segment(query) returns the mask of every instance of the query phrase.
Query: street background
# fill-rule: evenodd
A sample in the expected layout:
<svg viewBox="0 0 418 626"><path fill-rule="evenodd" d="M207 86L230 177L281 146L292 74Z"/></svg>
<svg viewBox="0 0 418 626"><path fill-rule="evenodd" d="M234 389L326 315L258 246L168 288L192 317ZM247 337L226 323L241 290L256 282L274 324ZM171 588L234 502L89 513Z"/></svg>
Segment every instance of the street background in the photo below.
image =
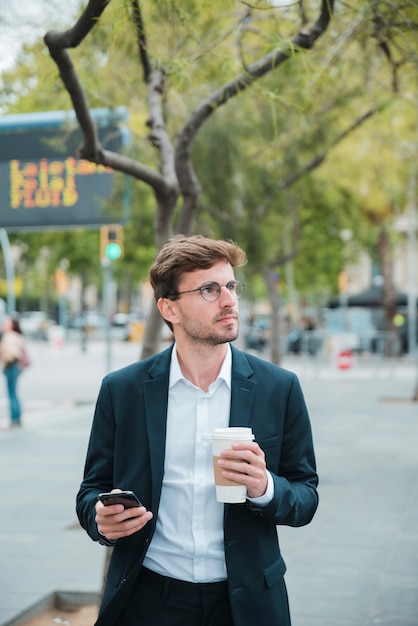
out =
<svg viewBox="0 0 418 626"><path fill-rule="evenodd" d="M320 506L312 523L304 528L278 528L281 546L288 568L286 577L294 626L418 626L418 404L411 401L417 378L416 361L410 357L361 359L348 370L340 370L329 360L306 356L285 357L283 365L299 374L311 417L320 479ZM76 336L61 347L35 341L28 343L33 364L20 376L19 387L24 409L22 429L7 430L8 412L5 382L0 388L0 470L2 495L0 521L0 625L15 624L18 617L43 598L55 591L98 593L101 587L105 549L91 541L78 525L74 508L75 495L82 477L83 464L96 396L110 357L105 341L90 339L84 353ZM122 341L116 334L111 346L111 370L139 359L140 345Z"/></svg>

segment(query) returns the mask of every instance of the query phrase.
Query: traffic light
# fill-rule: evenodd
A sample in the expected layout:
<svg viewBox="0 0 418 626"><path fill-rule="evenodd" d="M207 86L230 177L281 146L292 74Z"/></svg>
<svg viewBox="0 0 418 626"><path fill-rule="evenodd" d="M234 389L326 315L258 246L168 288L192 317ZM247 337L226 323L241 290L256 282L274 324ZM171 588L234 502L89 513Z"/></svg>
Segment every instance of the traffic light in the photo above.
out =
<svg viewBox="0 0 418 626"><path fill-rule="evenodd" d="M123 258L124 252L124 233L123 226L119 225L105 225L101 227L100 236L100 247L101 259L108 259L112 261Z"/></svg>

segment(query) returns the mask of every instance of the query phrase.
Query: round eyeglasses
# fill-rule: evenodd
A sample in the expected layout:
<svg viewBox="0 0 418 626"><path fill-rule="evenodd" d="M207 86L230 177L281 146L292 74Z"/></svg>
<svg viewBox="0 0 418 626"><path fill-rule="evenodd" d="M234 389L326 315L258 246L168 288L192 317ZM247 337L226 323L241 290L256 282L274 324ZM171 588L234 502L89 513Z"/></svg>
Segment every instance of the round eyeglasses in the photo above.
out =
<svg viewBox="0 0 418 626"><path fill-rule="evenodd" d="M226 287L229 293L239 300L243 294L244 288L244 283L236 280L230 280L226 285L221 285L216 282L208 282L192 290L180 291L172 293L166 295L166 297L176 297L180 295L188 293L199 292L203 299L209 302L214 302L219 298L222 287Z"/></svg>

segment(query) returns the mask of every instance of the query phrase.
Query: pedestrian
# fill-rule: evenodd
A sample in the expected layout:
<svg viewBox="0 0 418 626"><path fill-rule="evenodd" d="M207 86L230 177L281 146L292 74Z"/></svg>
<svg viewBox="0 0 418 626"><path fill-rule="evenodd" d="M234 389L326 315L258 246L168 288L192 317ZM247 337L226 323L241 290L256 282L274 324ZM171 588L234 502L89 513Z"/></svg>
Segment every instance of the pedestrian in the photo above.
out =
<svg viewBox="0 0 418 626"><path fill-rule="evenodd" d="M0 359L6 380L10 410L10 427L19 427L22 425L21 418L21 404L17 392L17 385L19 376L23 368L28 365L28 355L23 336L18 319L10 317L5 317L2 328L2 336L0 342Z"/></svg>
<svg viewBox="0 0 418 626"><path fill-rule="evenodd" d="M310 522L317 508L317 479L310 420L296 375L230 345L238 336L238 302L245 286L234 277L234 268L245 264L245 253L235 243L202 237L176 235L164 245L151 268L150 278L159 312L174 334L174 345L162 352L105 376L98 396L82 482L77 497L77 511L80 522L92 539L113 548L96 626L287 626L291 623L284 579L285 566L278 544L277 525L301 526ZM225 478L246 485L247 499L243 504L224 504L216 501L213 473L211 430L229 426L251 426L256 441L235 443L232 450L224 450L218 463ZM144 505L127 510L120 504L105 506L97 499L100 491L133 490Z"/></svg>

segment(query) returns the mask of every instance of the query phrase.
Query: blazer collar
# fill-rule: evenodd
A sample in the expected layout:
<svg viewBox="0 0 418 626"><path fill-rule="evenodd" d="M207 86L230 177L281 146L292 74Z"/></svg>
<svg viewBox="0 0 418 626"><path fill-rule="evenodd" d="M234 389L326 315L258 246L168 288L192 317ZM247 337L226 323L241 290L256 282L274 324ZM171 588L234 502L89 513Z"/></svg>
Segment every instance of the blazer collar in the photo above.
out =
<svg viewBox="0 0 418 626"><path fill-rule="evenodd" d="M152 358L148 372L149 378L145 384L145 403L147 415L148 431L151 436L157 438L161 443L161 436L165 434L165 430L168 396L168 387L171 353L174 346L170 347ZM232 353L231 402L230 425L232 426L248 424L253 405L255 392L257 384L253 379L254 373L246 354L231 345Z"/></svg>
<svg viewBox="0 0 418 626"><path fill-rule="evenodd" d="M157 510L160 494L164 467L168 390L171 352L174 346L172 346L151 358L148 373L149 377L144 384L145 408L151 464L151 473L153 488L153 497L152 510ZM251 418L257 384L252 378L254 372L245 354L232 346L232 362L230 426L251 426Z"/></svg>

